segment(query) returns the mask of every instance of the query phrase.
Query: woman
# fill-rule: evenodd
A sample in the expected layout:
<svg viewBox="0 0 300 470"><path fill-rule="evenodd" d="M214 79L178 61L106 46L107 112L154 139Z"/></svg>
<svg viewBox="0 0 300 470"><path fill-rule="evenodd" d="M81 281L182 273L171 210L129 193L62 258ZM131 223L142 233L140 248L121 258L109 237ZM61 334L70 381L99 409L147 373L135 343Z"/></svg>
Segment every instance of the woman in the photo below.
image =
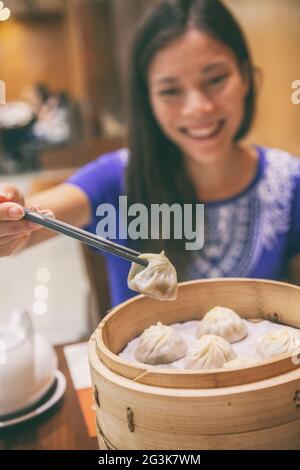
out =
<svg viewBox="0 0 300 470"><path fill-rule="evenodd" d="M128 204L143 203L148 207L154 203L205 203L205 244L202 250L196 252L184 250L184 240L116 240L122 243L131 244L142 251L157 251L164 247L179 272L179 279L218 277L250 277L280 279L288 275L292 283L299 280L300 264L297 257L300 251L299 235L300 226L296 216L300 202L299 193L300 164L298 160L282 151L254 146L245 146L240 142L250 129L255 109L255 90L253 65L240 27L220 0L164 0L148 14L138 31L133 45L130 82L131 94L131 116L129 124L129 151L123 150L106 155L82 168L63 185L37 195L32 201L42 207L51 209L59 219L95 231L97 222L96 211L99 204L108 202L117 207L119 195L128 195ZM51 233L22 220L24 199L17 189L2 185L1 194L10 200L0 205L0 255L5 256L50 237ZM108 255L107 260L113 305L135 294L128 290L126 283L129 263Z"/></svg>

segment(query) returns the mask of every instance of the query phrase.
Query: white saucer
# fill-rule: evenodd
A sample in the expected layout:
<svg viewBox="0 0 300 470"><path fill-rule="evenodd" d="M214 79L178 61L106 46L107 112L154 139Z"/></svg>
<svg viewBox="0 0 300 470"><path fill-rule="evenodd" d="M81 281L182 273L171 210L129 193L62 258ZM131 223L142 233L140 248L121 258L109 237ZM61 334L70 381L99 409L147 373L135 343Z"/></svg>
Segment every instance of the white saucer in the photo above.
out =
<svg viewBox="0 0 300 470"><path fill-rule="evenodd" d="M18 416L13 417L3 420L0 419L0 430L14 425L19 424L34 418L49 410L53 406L58 402L63 395L65 391L66 387L66 381L65 377L61 371L57 370L55 372L55 381L51 390L46 393L44 397L38 403L35 408L31 407L31 409L22 413L18 413Z"/></svg>

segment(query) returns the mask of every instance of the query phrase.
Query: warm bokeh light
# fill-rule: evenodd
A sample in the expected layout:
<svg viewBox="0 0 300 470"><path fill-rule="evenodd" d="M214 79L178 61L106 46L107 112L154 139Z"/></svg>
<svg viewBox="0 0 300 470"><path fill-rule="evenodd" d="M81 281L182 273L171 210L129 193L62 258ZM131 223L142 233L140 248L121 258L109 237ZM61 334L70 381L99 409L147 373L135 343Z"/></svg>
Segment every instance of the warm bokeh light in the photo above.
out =
<svg viewBox="0 0 300 470"><path fill-rule="evenodd" d="M9 8L5 7L3 2L1 0L0 2L0 21L5 21L9 19L11 15L11 12Z"/></svg>
<svg viewBox="0 0 300 470"><path fill-rule="evenodd" d="M41 284L40 284L36 286L34 290L34 295L35 299L43 301L47 300L47 299L49 295L49 291L47 287Z"/></svg>
<svg viewBox="0 0 300 470"><path fill-rule="evenodd" d="M40 300L38 300L34 302L32 309L34 314L38 315L39 316L45 315L47 312L48 308L46 303Z"/></svg>

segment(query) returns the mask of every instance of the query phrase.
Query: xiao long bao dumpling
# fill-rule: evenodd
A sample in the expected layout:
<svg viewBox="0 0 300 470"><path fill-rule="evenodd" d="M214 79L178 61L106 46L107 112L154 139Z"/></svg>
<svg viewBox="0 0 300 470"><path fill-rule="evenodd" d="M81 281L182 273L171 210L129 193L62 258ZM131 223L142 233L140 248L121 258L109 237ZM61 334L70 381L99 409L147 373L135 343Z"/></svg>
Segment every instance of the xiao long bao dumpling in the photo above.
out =
<svg viewBox="0 0 300 470"><path fill-rule="evenodd" d="M237 358L230 361L224 364L223 368L226 369L233 369L252 366L256 364L257 363L253 360L245 357L237 357Z"/></svg>
<svg viewBox="0 0 300 470"><path fill-rule="evenodd" d="M234 343L239 341L246 337L248 333L246 325L240 317L232 310L228 308L217 306L208 311L200 322L196 332L196 337L199 338L203 336L208 334L220 336L229 342Z"/></svg>
<svg viewBox="0 0 300 470"><path fill-rule="evenodd" d="M221 337L213 335L205 335L199 339L192 345L188 351L184 361L184 369L213 369L222 368L226 362L233 360L237 357L230 343Z"/></svg>
<svg viewBox="0 0 300 470"><path fill-rule="evenodd" d="M134 263L132 265L128 275L128 287L133 290L144 294L152 298L160 300L175 300L177 296L178 285L177 284L177 274L175 269L168 259L163 251L159 254L142 254L138 257L149 261L148 266L144 267Z"/></svg>
<svg viewBox="0 0 300 470"><path fill-rule="evenodd" d="M186 344L175 330L171 327L158 322L157 324L150 327L144 331L140 338L139 344L134 357L140 362L153 365L170 363L182 358L186 353L188 348Z"/></svg>
<svg viewBox="0 0 300 470"><path fill-rule="evenodd" d="M267 333L261 337L257 346L256 353L259 358L264 359L269 359L277 356L283 354L296 352L300 352L300 332L294 331L287 328L280 328L282 329L273 330Z"/></svg>

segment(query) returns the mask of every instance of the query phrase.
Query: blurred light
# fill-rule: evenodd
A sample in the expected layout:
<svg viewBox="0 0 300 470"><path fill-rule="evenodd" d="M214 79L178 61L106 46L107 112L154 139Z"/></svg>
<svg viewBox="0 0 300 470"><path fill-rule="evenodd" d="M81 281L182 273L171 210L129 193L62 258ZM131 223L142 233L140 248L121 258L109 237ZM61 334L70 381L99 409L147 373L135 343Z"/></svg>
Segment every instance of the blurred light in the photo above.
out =
<svg viewBox="0 0 300 470"><path fill-rule="evenodd" d="M41 316L46 314L48 309L47 304L44 302L40 300L38 300L34 302L33 307L32 309L35 314Z"/></svg>
<svg viewBox="0 0 300 470"><path fill-rule="evenodd" d="M49 295L49 291L47 287L41 284L40 284L36 286L34 290L34 296L37 300L46 301Z"/></svg>
<svg viewBox="0 0 300 470"><path fill-rule="evenodd" d="M40 268L37 272L37 278L38 282L43 283L47 283L51 278L51 274L49 270L50 269L44 268Z"/></svg>
<svg viewBox="0 0 300 470"><path fill-rule="evenodd" d="M0 105L2 105L6 104L6 86L4 81L0 80Z"/></svg>
<svg viewBox="0 0 300 470"><path fill-rule="evenodd" d="M4 4L1 0L0 3L0 21L4 21L8 20L11 15L11 12L9 8L5 7L4 8Z"/></svg>

